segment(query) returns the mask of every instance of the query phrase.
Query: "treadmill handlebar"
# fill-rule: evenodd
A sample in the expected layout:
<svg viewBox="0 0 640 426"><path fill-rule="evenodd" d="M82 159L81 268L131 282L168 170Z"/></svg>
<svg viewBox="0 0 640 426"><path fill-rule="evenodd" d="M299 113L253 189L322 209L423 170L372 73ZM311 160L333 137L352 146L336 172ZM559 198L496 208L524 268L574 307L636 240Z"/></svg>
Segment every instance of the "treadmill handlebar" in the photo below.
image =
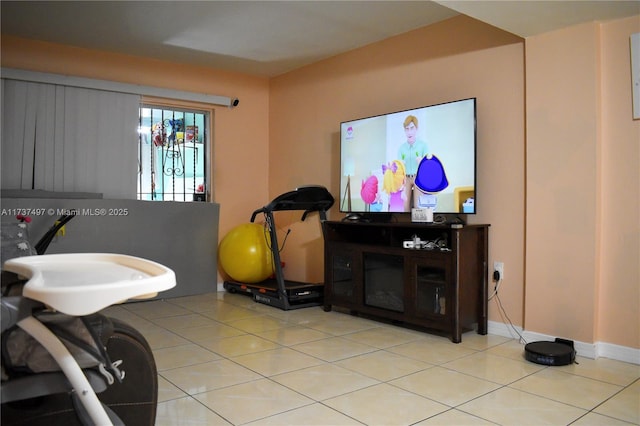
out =
<svg viewBox="0 0 640 426"><path fill-rule="evenodd" d="M257 214L262 213L267 213L275 211L292 210L303 210L302 220L303 222L308 214L315 211L319 212L322 220L326 220L326 212L334 203L334 198L325 187L319 186L304 186L285 193L277 197L267 205L253 212L250 222L253 222Z"/></svg>

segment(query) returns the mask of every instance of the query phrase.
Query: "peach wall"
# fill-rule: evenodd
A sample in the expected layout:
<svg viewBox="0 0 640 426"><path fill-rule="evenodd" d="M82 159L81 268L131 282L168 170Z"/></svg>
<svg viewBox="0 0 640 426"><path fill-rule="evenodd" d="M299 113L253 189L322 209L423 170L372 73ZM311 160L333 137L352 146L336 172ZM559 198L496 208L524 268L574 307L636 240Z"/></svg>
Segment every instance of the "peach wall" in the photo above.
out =
<svg viewBox="0 0 640 426"><path fill-rule="evenodd" d="M527 75L527 209L526 329L542 333L587 342L593 342L597 285L597 267L596 257L597 229L596 214L600 194L598 178L599 114L598 25L587 24L526 39Z"/></svg>
<svg viewBox="0 0 640 426"><path fill-rule="evenodd" d="M637 18L605 24L588 23L526 39L527 112L527 200L525 324L527 330L594 343L599 341L634 348L640 348L639 295L640 272L638 268L639 252L639 158L638 153L639 123L631 119L629 35L640 30Z"/></svg>
<svg viewBox="0 0 640 426"><path fill-rule="evenodd" d="M478 215L468 217L471 223L490 223L490 258L504 262L506 279L501 294L502 301L515 324L522 325L524 237L524 71L522 39L466 17L458 17L436 25L414 31L338 56L273 79L271 83L270 118L270 192L273 196L302 184L326 185L337 200L339 193L339 122L351 119L470 97L478 98ZM322 237L316 216L305 224L299 223L299 215L286 214L278 223L293 229L281 257L287 262L285 273L291 280L323 281ZM492 304L490 308L490 320L503 322ZM337 203L329 214L332 219L341 219Z"/></svg>
<svg viewBox="0 0 640 426"><path fill-rule="evenodd" d="M213 107L213 199L220 204L220 217L219 232L221 236L238 223L248 222L252 212L268 198L268 159L269 155L268 134L268 112L269 84L268 79L221 71L209 68L190 66L182 64L78 48L11 37L2 35L2 66L6 67L77 76L203 93L240 98L240 104L237 108Z"/></svg>
<svg viewBox="0 0 640 426"><path fill-rule="evenodd" d="M640 349L640 120L632 120L631 76L629 38L631 34L640 32L640 16L631 18L604 24L602 30L602 123L601 172L602 200L600 212L601 242L599 253L601 260L598 317L596 340Z"/></svg>

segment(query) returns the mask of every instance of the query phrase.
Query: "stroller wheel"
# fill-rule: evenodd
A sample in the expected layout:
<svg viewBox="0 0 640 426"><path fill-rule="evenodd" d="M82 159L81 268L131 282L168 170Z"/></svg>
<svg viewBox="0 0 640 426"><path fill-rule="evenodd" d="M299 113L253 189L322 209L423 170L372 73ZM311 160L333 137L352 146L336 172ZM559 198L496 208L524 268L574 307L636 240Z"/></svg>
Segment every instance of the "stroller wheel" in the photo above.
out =
<svg viewBox="0 0 640 426"><path fill-rule="evenodd" d="M121 370L126 373L122 382L116 382L97 395L100 401L111 409L125 425L144 425L153 426L155 422L158 390L157 371L153 354L145 338L136 330L127 324L117 319L109 318L113 325L113 333L106 342L107 353L112 361L122 360ZM73 399L70 392L50 395L33 399L3 404L1 408L1 422L2 426L11 425L48 426L58 424L68 426L83 425L74 408Z"/></svg>
<svg viewBox="0 0 640 426"><path fill-rule="evenodd" d="M123 360L121 368L125 373L125 378L121 383L117 382L110 386L103 392L98 395L99 399L113 410L126 425L146 425L153 426L155 422L158 390L158 379L156 366L152 351L144 337L132 327L118 319L110 318L114 326L114 333L107 342L107 351L112 361Z"/></svg>

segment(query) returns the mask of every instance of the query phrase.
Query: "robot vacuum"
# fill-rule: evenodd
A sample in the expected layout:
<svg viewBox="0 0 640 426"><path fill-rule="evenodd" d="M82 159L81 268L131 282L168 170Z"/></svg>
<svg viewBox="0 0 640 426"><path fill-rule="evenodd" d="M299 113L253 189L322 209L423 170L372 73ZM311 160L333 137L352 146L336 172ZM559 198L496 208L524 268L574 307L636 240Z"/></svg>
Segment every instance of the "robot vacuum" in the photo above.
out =
<svg viewBox="0 0 640 426"><path fill-rule="evenodd" d="M528 361L539 364L551 366L559 366L571 364L575 362L576 350L575 352L573 341L557 338L553 342L549 341L541 341L529 343L525 345L525 357Z"/></svg>

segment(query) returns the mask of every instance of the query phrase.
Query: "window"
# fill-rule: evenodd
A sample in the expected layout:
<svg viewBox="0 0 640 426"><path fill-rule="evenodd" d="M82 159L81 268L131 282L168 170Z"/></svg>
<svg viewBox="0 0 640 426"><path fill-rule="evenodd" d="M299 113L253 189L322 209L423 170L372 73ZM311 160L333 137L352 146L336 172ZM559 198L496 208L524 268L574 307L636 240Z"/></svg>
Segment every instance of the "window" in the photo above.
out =
<svg viewBox="0 0 640 426"><path fill-rule="evenodd" d="M137 199L142 200L171 201L206 201L208 160L209 112L184 109L159 105L144 104L139 108L138 149L138 182Z"/></svg>

